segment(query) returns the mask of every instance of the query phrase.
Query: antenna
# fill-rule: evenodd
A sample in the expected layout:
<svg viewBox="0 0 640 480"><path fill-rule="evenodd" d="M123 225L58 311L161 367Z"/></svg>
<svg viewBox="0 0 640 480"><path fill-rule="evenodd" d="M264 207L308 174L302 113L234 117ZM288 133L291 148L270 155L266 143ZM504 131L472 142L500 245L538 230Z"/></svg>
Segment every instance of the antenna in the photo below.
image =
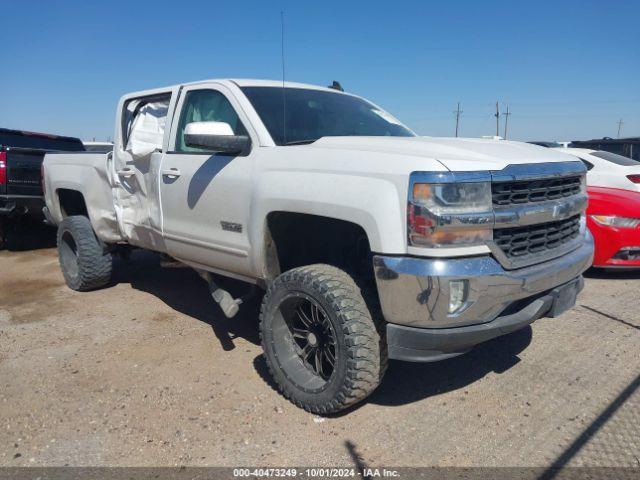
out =
<svg viewBox="0 0 640 480"><path fill-rule="evenodd" d="M464 112L460 110L460 102L458 102L457 105L457 110L453 112L455 114L456 118L455 137L458 137L459 127L460 114Z"/></svg>
<svg viewBox="0 0 640 480"><path fill-rule="evenodd" d="M332 85L328 86L328 88L344 92L344 88L341 85L339 81L333 80Z"/></svg>
<svg viewBox="0 0 640 480"><path fill-rule="evenodd" d="M286 131L286 100L285 77L285 65L284 42L284 13L285 12L281 11L281 53L282 75L282 91L283 113L283 144L287 144Z"/></svg>

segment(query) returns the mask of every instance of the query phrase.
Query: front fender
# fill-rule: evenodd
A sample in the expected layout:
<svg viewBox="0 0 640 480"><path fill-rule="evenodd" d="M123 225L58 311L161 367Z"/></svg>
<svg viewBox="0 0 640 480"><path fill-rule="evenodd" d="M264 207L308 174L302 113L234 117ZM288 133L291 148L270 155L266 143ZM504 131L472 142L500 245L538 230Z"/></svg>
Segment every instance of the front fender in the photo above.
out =
<svg viewBox="0 0 640 480"><path fill-rule="evenodd" d="M254 266L258 272L264 271L264 238L266 230L266 220L269 213L278 211L296 213L310 214L347 221L358 225L365 231L372 251L390 254L406 254L406 194L408 182L408 177L386 178L354 174L294 171L273 171L263 173L255 186L251 209L251 244L255 247Z"/></svg>

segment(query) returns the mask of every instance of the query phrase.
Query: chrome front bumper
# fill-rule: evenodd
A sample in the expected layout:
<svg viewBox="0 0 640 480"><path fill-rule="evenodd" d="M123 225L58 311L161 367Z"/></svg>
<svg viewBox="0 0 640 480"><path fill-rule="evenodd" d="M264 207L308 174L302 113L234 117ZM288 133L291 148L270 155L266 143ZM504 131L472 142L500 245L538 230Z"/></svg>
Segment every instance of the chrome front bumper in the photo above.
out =
<svg viewBox="0 0 640 480"><path fill-rule="evenodd" d="M528 298L538 296L578 277L591 265L593 257L593 239L587 230L579 247L563 256L538 264L514 270L506 270L490 255L443 259L382 256L374 256L374 268L381 306L386 321L393 324L431 329L459 327L487 323L515 308ZM449 284L450 280L466 280L468 284L467 300L461 309L453 314L449 313Z"/></svg>

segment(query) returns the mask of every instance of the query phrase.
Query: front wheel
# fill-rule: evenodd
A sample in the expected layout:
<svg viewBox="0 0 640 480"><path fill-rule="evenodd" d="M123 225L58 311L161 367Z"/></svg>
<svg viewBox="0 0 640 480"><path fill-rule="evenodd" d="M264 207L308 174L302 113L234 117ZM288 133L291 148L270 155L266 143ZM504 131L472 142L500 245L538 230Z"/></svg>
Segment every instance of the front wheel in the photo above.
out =
<svg viewBox="0 0 640 480"><path fill-rule="evenodd" d="M365 398L379 385L385 370L385 347L360 291L351 277L343 271L332 266L319 264L297 268L284 273L274 280L264 298L260 315L260 329L262 345L269 370L283 395L298 406L310 412L322 414L338 412Z"/></svg>

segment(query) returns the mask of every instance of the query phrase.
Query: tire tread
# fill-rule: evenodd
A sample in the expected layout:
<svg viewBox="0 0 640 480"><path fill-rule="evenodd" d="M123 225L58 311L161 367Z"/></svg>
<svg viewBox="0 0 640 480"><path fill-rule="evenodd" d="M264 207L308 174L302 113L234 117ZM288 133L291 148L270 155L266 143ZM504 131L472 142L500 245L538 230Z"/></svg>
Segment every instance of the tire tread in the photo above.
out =
<svg viewBox="0 0 640 480"><path fill-rule="evenodd" d="M79 291L87 291L97 289L107 284L111 278L113 264L111 254L105 250L97 238L88 218L84 216L68 216L59 224L57 240L61 268L66 282L71 289ZM78 275L75 279L66 272L62 261L60 246L64 232L70 232L76 245L78 268Z"/></svg>
<svg viewBox="0 0 640 480"><path fill-rule="evenodd" d="M271 283L264 298L260 313L260 330L262 346L266 350L262 333L263 331L267 306L276 289L281 288L283 284L299 283L306 284L324 296L336 309L336 314L345 338L347 358L345 379L334 398L323 403L313 403L302 401L296 397L296 392L288 385L280 381L268 359L267 364L270 373L282 394L294 404L312 413L323 414L338 412L362 400L374 391L381 381L387 366L386 346L380 332L381 328L372 317L360 289L352 278L345 272L333 266L324 264L315 264L292 269L282 274Z"/></svg>

